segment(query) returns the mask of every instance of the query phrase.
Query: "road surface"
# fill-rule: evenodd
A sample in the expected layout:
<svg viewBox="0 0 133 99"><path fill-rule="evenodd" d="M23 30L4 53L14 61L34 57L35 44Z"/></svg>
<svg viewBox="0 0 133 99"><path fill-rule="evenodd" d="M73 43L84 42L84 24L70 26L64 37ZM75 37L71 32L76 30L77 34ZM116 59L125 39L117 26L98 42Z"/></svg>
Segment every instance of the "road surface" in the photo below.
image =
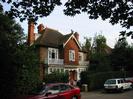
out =
<svg viewBox="0 0 133 99"><path fill-rule="evenodd" d="M81 99L133 99L133 90L124 91L123 93L114 92L108 93L106 93L102 90L98 91L88 92L81 92Z"/></svg>

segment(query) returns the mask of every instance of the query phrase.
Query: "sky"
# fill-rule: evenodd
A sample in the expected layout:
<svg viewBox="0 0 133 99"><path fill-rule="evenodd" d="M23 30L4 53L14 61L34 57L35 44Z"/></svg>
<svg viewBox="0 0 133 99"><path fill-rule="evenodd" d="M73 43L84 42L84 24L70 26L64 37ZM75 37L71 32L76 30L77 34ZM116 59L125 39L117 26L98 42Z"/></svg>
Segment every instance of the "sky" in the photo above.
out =
<svg viewBox="0 0 133 99"><path fill-rule="evenodd" d="M96 35L101 34L99 35L104 35L107 40L107 45L108 45L113 48L115 44L119 37L119 32L123 30L125 30L125 28L121 28L121 26L119 24L115 25L114 26L110 24L108 20L104 21L100 20L102 19L93 20L89 19L87 15L88 14L83 13L75 16L73 17L67 16L63 14L63 6L57 6L51 14L47 17L39 18L38 22L37 20L37 25L35 27L35 31L37 34L37 27L39 24L43 24L45 26L59 31L63 34L67 34L71 32L71 30L72 30L79 33L79 41L82 43L86 42L85 41L84 37L92 37L92 38ZM24 30L24 33L27 34L28 32L28 26L27 21L21 22L20 23L19 19L16 19L20 24ZM133 41L129 37L128 40L128 41L130 45ZM4 9L8 10L10 8L6 5L4 5Z"/></svg>

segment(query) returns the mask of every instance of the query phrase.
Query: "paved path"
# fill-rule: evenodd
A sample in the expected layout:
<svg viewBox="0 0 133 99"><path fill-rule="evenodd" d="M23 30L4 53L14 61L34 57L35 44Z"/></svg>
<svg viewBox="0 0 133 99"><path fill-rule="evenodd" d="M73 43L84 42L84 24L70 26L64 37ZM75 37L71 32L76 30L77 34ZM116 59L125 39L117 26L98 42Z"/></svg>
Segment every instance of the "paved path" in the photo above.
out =
<svg viewBox="0 0 133 99"><path fill-rule="evenodd" d="M129 90L124 92L125 93L116 93L118 92L114 93L106 93L101 90L100 91L86 92L81 92L81 99L133 99L133 90Z"/></svg>

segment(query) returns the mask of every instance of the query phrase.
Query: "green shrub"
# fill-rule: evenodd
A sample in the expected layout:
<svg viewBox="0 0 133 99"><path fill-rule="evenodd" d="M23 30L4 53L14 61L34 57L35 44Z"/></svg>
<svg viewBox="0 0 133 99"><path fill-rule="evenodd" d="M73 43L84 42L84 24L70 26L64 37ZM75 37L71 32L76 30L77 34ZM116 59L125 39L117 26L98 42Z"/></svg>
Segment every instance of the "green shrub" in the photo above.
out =
<svg viewBox="0 0 133 99"><path fill-rule="evenodd" d="M18 46L21 47L17 50L16 54L17 52L16 57L18 57L14 60L16 60L16 64L18 65L16 69L17 73L16 74L16 80L15 84L16 82L15 90L16 94L26 94L28 93L38 86L38 84L40 84L39 72L40 72L39 69L38 64L39 66L38 54L37 56L36 51L34 47L34 46L27 47L29 46L26 45L20 45L22 46Z"/></svg>
<svg viewBox="0 0 133 99"><path fill-rule="evenodd" d="M46 74L44 81L44 82L49 83L56 83L61 82L64 83L62 82L67 83L68 81L68 77L69 77L68 73L62 72L54 72L50 74Z"/></svg>
<svg viewBox="0 0 133 99"><path fill-rule="evenodd" d="M33 67L27 68L24 69L24 68L20 71L21 75L19 73L19 75L16 82L16 90L18 94L27 94L32 91L32 90L38 86L38 83L39 85L41 81L40 81L39 77L39 73L38 66L34 66L34 69Z"/></svg>

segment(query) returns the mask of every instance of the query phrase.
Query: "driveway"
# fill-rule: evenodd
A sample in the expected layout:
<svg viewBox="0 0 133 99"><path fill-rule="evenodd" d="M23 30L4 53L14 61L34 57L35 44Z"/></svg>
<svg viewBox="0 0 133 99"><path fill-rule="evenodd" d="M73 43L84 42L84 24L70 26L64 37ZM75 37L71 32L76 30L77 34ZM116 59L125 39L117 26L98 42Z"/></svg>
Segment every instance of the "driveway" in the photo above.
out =
<svg viewBox="0 0 133 99"><path fill-rule="evenodd" d="M133 99L133 90L129 90L122 93L114 92L116 93L112 92L114 93L105 93L104 91L100 90L101 91L86 92L81 92L81 99Z"/></svg>

